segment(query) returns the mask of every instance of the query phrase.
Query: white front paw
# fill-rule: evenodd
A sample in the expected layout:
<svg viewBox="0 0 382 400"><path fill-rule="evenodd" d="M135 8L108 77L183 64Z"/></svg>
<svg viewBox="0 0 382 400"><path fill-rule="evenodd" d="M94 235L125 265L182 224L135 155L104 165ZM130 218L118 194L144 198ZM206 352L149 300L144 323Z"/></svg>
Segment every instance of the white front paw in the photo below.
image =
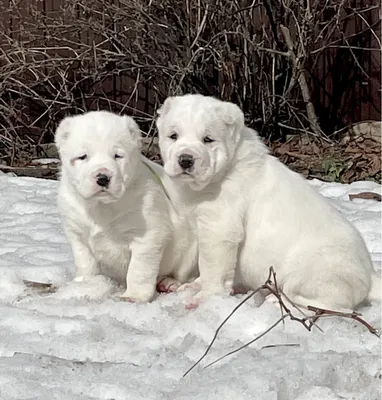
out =
<svg viewBox="0 0 382 400"><path fill-rule="evenodd" d="M198 292L202 290L202 286L201 286L200 282L194 281L192 282L186 283L181 285L177 290L178 291L183 291L189 289L193 290L194 291Z"/></svg>
<svg viewBox="0 0 382 400"><path fill-rule="evenodd" d="M192 297L186 301L186 309L195 309L204 301L208 298L214 295L220 295L226 297L230 296L230 291L225 290L222 288L215 288L212 290L202 290Z"/></svg>
<svg viewBox="0 0 382 400"><path fill-rule="evenodd" d="M100 275L94 274L89 274L77 273L74 279L72 280L75 282L81 283Z"/></svg>
<svg viewBox="0 0 382 400"><path fill-rule="evenodd" d="M85 278L92 277L99 275L100 270L99 272L98 268L95 268L91 266L92 267L86 268L76 268L76 275L74 279L75 282L83 282L83 281L87 279Z"/></svg>
<svg viewBox="0 0 382 400"><path fill-rule="evenodd" d="M139 286L129 287L121 296L121 300L123 300L135 303L145 303L151 301L154 295L155 291L155 285L141 285Z"/></svg>
<svg viewBox="0 0 382 400"><path fill-rule="evenodd" d="M74 282L78 282L80 283L85 281L86 277L82 275L78 276L76 276L73 280Z"/></svg>
<svg viewBox="0 0 382 400"><path fill-rule="evenodd" d="M190 310L198 308L201 303L211 296L209 293L203 290L202 290L198 292L198 293L187 300L185 305L186 309Z"/></svg>

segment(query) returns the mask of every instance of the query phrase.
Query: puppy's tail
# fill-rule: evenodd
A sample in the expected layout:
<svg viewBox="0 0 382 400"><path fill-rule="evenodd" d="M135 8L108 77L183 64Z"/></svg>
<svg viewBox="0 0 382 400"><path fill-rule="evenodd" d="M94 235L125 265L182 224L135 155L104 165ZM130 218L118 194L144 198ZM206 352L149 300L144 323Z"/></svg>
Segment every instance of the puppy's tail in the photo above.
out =
<svg viewBox="0 0 382 400"><path fill-rule="evenodd" d="M382 291L381 284L381 277L377 273L373 272L372 277L371 288L368 296L368 300L371 302L381 302L382 296L381 289Z"/></svg>

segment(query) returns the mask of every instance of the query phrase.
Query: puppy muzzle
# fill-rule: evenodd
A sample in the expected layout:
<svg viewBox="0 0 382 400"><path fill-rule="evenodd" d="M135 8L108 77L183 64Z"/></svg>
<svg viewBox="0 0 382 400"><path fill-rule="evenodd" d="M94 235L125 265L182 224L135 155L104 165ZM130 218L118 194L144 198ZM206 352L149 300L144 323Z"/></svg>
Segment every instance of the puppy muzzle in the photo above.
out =
<svg viewBox="0 0 382 400"><path fill-rule="evenodd" d="M96 181L97 185L103 188L108 188L111 178L112 177L106 176L108 175L102 173L98 173L96 176Z"/></svg>
<svg viewBox="0 0 382 400"><path fill-rule="evenodd" d="M195 164L195 159L193 155L185 153L182 153L178 158L178 163L182 170L186 172L192 172L193 168Z"/></svg>

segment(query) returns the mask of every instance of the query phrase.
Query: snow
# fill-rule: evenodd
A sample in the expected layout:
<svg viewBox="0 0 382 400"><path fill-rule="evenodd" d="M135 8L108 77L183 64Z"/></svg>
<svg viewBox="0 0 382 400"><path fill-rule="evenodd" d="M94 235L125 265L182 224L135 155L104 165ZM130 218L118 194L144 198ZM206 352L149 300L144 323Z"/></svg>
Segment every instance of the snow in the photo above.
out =
<svg viewBox="0 0 382 400"><path fill-rule="evenodd" d="M55 163L60 163L60 160L57 158L39 158L41 159L36 159L32 160L32 164L38 164L45 165Z"/></svg>
<svg viewBox="0 0 382 400"><path fill-rule="evenodd" d="M119 301L118 295L124 290L105 277L97 277L86 283L71 282L74 270L70 248L63 234L55 202L57 182L30 178L18 178L2 174L0 178L0 399L71 400L81 399L150 400L215 400L234 399L277 400L334 400L341 399L376 400L381 398L381 341L362 326L349 319L329 318L321 320L319 325L324 331L306 331L298 322L286 321L249 347L207 369L202 369L206 364L249 341L273 324L280 316L279 311L273 304L266 302L259 306L250 301L238 310L220 333L207 358L186 377L181 377L204 352L220 323L242 299L243 295L225 299L213 297L194 311L186 311L183 303L188 293L161 295L151 304L139 305ZM359 182L347 185L315 181L310 182L353 222L366 240L376 269L380 272L382 261L381 226L381 203L371 200L355 199L350 202L348 194L366 191L381 192L381 186L371 182ZM362 309L363 318L377 328L381 327L381 306L376 304ZM59 287L55 294L24 286L23 279L52 283Z"/></svg>

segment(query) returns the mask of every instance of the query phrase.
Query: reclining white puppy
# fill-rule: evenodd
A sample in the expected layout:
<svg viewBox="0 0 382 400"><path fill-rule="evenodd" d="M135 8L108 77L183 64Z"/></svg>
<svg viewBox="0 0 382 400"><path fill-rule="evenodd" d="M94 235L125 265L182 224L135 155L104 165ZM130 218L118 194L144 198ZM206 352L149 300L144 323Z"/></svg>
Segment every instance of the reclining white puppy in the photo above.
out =
<svg viewBox="0 0 382 400"><path fill-rule="evenodd" d="M177 280L184 283L196 272L197 260L197 245L187 220L178 216L156 174L161 174L162 168L143 157L140 152L140 131L133 119L127 116L121 116L105 111L94 111L81 115L65 117L57 128L55 139L62 161L61 176L58 197L58 205L63 218L63 226L73 252L78 280L101 273L110 277L121 283L126 283L126 292L121 296L132 301L143 302L151 300L155 292L157 277L161 275L171 275Z"/></svg>
<svg viewBox="0 0 382 400"><path fill-rule="evenodd" d="M365 300L380 299L380 277L374 272L369 254L362 238L356 229L300 176L289 169L269 154L254 130L245 127L243 113L235 104L199 95L186 95L168 98L158 112L157 126L159 131L159 143L164 164L164 169L174 184L168 186L174 204L187 215L193 215L192 221L197 232L199 248L199 267L202 290L190 301L189 306L197 306L200 300L209 295L227 292L232 288L236 264L238 280L254 289L264 283L272 265L277 273L279 285L285 294L298 304L304 306L310 305L333 309L353 309Z"/></svg>

